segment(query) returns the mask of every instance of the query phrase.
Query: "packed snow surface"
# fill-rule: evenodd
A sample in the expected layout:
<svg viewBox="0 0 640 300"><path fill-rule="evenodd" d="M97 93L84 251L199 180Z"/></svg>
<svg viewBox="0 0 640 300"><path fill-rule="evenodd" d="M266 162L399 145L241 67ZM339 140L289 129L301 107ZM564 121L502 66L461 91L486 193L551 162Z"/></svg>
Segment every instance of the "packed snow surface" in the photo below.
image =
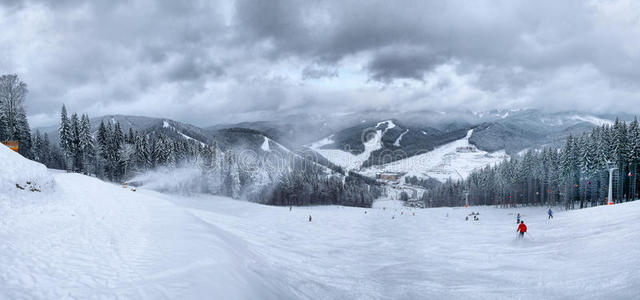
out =
<svg viewBox="0 0 640 300"><path fill-rule="evenodd" d="M378 165L372 166L362 171L362 174L373 177L377 174L383 172L406 172L406 176L429 177L434 178L440 181L444 181L450 178L456 180L462 178L466 178L473 170L498 163L508 157L504 151L498 151L490 153L478 149L468 142L474 130L469 130L466 137L438 147L431 151L382 165Z"/></svg>
<svg viewBox="0 0 640 300"><path fill-rule="evenodd" d="M637 218L640 214L640 201L573 211L556 210L554 219L548 221L545 208L502 209L490 207L415 209L404 208L399 201L379 201L370 209L333 206L313 207L271 207L214 196L187 197L164 194L142 188L133 191L83 175L54 172L56 191L17 194L24 204L0 207L0 299L86 299L91 298L166 299L637 299L640 280L640 254ZM516 239L515 215L520 212L531 233L522 240ZM471 211L479 212L480 221L463 220ZM2 176L11 171L2 166Z"/></svg>

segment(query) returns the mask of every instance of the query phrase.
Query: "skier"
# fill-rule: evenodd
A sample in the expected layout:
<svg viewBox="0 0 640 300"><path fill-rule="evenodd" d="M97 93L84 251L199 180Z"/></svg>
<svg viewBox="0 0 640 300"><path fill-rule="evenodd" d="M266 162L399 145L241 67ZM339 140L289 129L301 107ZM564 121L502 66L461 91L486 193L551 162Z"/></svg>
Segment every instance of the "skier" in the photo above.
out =
<svg viewBox="0 0 640 300"><path fill-rule="evenodd" d="M465 218L465 221L468 221L469 217L467 215Z"/></svg>
<svg viewBox="0 0 640 300"><path fill-rule="evenodd" d="M517 215L517 222L515 223L520 224L520 221L521 217L519 212Z"/></svg>
<svg viewBox="0 0 640 300"><path fill-rule="evenodd" d="M552 219L553 217L553 213L551 209L552 208L549 208L548 213L548 219Z"/></svg>
<svg viewBox="0 0 640 300"><path fill-rule="evenodd" d="M292 211L292 206L290 206L290 211Z"/></svg>
<svg viewBox="0 0 640 300"><path fill-rule="evenodd" d="M309 215L309 220L308 218L309 222L312 222L312 217L313 216Z"/></svg>
<svg viewBox="0 0 640 300"><path fill-rule="evenodd" d="M520 224L517 229L517 232L519 232L519 237L522 238L523 238L526 231L527 231L527 226L523 223L525 222L521 221Z"/></svg>

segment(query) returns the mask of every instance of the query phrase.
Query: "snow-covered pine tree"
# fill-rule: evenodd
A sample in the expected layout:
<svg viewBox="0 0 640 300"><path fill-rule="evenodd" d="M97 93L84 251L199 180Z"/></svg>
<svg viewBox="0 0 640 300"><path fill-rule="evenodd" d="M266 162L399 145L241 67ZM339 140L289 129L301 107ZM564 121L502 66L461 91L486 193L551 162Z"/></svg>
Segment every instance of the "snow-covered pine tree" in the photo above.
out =
<svg viewBox="0 0 640 300"><path fill-rule="evenodd" d="M17 137L20 146L19 149L19 153L28 158L33 158L32 147L32 143L29 123L28 123L27 119L26 114L23 107L20 107L18 111L17 123L19 130Z"/></svg>
<svg viewBox="0 0 640 300"><path fill-rule="evenodd" d="M96 139L95 167L96 175L101 178L108 177L109 175L106 169L108 168L108 159L109 147L110 133L107 127L102 120L98 128Z"/></svg>
<svg viewBox="0 0 640 300"><path fill-rule="evenodd" d="M70 148L73 164L72 171L77 172L84 172L83 168L84 166L82 148L80 145L80 131L81 125L77 113L73 113L70 118L71 134L71 141Z"/></svg>
<svg viewBox="0 0 640 300"><path fill-rule="evenodd" d="M49 138L47 133L45 132L42 136L42 138L40 146L39 145L40 151L41 162L47 166L47 167L54 168L59 167L54 164L52 160L52 150L50 144Z"/></svg>
<svg viewBox="0 0 640 300"><path fill-rule="evenodd" d="M616 179L616 187L615 192L616 196L614 200L619 201L623 201L625 198L625 183L628 166L629 146L628 141L627 126L625 122L623 122L616 118L613 128L613 149L614 161L618 167Z"/></svg>
<svg viewBox="0 0 640 300"><path fill-rule="evenodd" d="M42 158L43 158L42 151L42 138L41 134L39 130L38 131L37 129L32 138L32 146L33 158L34 160L39 162L45 164L45 163Z"/></svg>
<svg viewBox="0 0 640 300"><path fill-rule="evenodd" d="M68 172L72 170L72 152L73 136L71 127L71 123L68 117L66 107L63 103L61 111L61 120L59 130L59 143L65 163L65 168Z"/></svg>
<svg viewBox="0 0 640 300"><path fill-rule="evenodd" d="M120 181L123 177L126 165L123 156L123 152L124 136L119 122L116 122L114 128L112 136L111 135L110 163L112 167L113 181Z"/></svg>
<svg viewBox="0 0 640 300"><path fill-rule="evenodd" d="M638 121L636 116L630 124L628 134L628 140L630 147L629 151L630 171L631 175L629 179L630 185L630 196L633 200L638 198L637 184L638 182L638 166L640 163L640 125Z"/></svg>
<svg viewBox="0 0 640 300"><path fill-rule="evenodd" d="M240 181L239 167L234 155L229 154L227 161L229 164L228 173L228 177L227 181L229 185L229 196L235 199L239 199L240 195L241 186Z"/></svg>
<svg viewBox="0 0 640 300"><path fill-rule="evenodd" d="M95 168L94 170L95 162L94 163L96 151L95 150L95 144L88 115L83 114L81 118L80 131L80 136L79 140L82 153L83 170L87 173L96 173Z"/></svg>
<svg viewBox="0 0 640 300"><path fill-rule="evenodd" d="M134 135L134 165L136 170L140 171L145 170L146 166L145 165L146 160L142 134L141 136L137 131Z"/></svg>
<svg viewBox="0 0 640 300"><path fill-rule="evenodd" d="M135 135L133 130L130 126L126 142L130 144L134 144L135 142Z"/></svg>

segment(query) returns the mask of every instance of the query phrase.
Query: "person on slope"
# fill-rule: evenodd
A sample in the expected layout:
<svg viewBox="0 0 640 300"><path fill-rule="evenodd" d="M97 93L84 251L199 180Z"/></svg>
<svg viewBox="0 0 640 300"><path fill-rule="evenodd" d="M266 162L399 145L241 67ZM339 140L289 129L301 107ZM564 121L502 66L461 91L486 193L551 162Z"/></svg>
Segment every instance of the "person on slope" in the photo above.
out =
<svg viewBox="0 0 640 300"><path fill-rule="evenodd" d="M517 222L515 223L520 224L520 221L521 217L519 212L517 215Z"/></svg>
<svg viewBox="0 0 640 300"><path fill-rule="evenodd" d="M521 221L517 229L517 232L519 232L519 237L522 238L523 238L527 230L527 226L525 225L523 221Z"/></svg>
<svg viewBox="0 0 640 300"><path fill-rule="evenodd" d="M552 208L549 208L548 213L548 219L553 219L553 213L551 209Z"/></svg>

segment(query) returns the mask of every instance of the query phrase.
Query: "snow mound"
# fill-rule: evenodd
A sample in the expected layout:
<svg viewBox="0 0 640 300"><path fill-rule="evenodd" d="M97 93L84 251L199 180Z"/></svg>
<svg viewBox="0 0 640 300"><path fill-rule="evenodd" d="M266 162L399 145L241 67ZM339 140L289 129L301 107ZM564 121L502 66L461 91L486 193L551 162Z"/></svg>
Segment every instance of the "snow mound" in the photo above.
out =
<svg viewBox="0 0 640 300"><path fill-rule="evenodd" d="M19 154L4 146L0 146L0 199L7 195L12 195L18 192L30 192L45 191L53 189L54 183L53 178L49 173L44 165L25 158Z"/></svg>

